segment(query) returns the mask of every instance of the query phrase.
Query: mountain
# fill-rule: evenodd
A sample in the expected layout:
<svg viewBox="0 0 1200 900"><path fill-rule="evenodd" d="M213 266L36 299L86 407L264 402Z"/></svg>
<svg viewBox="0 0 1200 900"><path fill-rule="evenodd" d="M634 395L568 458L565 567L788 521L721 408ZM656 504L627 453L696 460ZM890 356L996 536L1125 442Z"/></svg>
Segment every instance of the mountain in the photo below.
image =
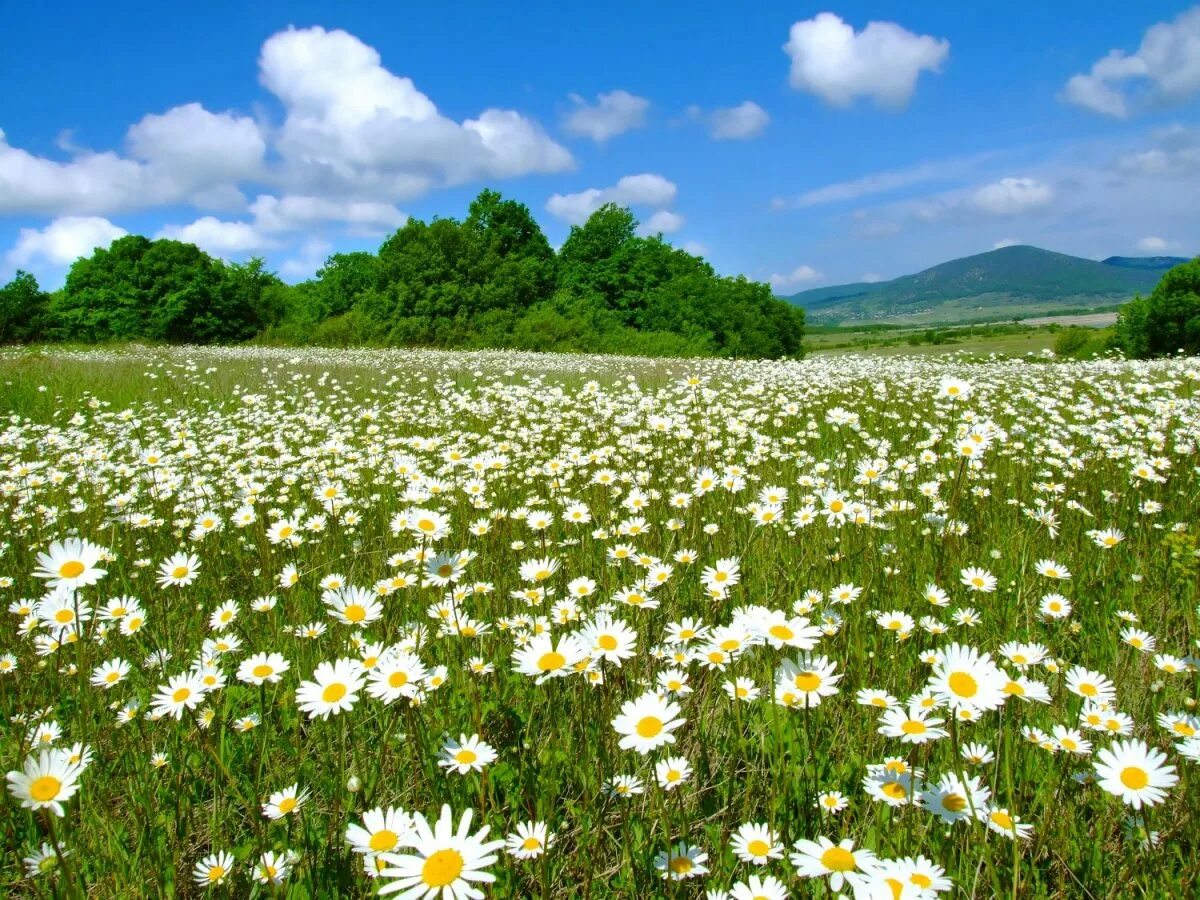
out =
<svg viewBox="0 0 1200 900"><path fill-rule="evenodd" d="M1103 264L1125 268L1152 270L1166 270L1191 260L1185 257L1164 256L1142 257L1129 257L1113 256L1102 260Z"/></svg>
<svg viewBox="0 0 1200 900"><path fill-rule="evenodd" d="M942 263L926 270L889 281L831 286L804 291L784 299L802 307L812 322L871 322L925 323L1017 318L1075 309L1117 305L1140 293L1150 292L1174 257L1133 258L1115 257L1102 263L1029 246L1016 245Z"/></svg>

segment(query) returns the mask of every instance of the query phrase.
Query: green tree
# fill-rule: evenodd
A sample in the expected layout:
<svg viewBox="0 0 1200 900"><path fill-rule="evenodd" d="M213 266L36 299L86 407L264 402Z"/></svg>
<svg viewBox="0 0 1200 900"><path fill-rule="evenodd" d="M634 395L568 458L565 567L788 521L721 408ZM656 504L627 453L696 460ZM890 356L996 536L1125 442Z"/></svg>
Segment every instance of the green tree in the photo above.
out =
<svg viewBox="0 0 1200 900"><path fill-rule="evenodd" d="M1148 297L1138 297L1120 310L1116 330L1116 343L1127 356L1138 358L1172 355L1180 351L1190 354L1200 353L1200 256L1167 271Z"/></svg>
<svg viewBox="0 0 1200 900"><path fill-rule="evenodd" d="M0 344L20 343L43 339L47 337L49 295L41 290L35 276L19 269L12 280L0 289Z"/></svg>

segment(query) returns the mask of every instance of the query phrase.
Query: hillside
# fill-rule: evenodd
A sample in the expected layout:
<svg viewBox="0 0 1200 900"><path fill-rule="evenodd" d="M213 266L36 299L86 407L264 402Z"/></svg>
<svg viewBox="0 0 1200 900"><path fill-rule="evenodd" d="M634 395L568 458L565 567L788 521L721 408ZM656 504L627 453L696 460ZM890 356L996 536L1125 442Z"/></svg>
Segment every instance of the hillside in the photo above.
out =
<svg viewBox="0 0 1200 900"><path fill-rule="evenodd" d="M1146 259L1117 257L1118 262L1099 262L1027 246L1011 246L943 263L923 271L884 282L829 286L801 292L786 299L803 308L814 321L838 322L843 321L949 322L988 318L1017 318L1066 310L1118 304L1154 288L1171 258L1161 257Z"/></svg>

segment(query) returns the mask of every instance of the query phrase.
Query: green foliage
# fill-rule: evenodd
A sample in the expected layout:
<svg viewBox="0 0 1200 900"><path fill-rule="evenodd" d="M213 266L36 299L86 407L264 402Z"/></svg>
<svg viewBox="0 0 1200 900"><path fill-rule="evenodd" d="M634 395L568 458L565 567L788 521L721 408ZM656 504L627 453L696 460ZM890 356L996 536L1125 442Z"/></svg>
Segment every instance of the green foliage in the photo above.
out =
<svg viewBox="0 0 1200 900"><path fill-rule="evenodd" d="M1145 358L1175 354L1181 351L1188 354L1200 353L1200 256L1168 271L1148 297L1138 297L1121 309L1118 319L1116 342L1128 357Z"/></svg>
<svg viewBox="0 0 1200 900"><path fill-rule="evenodd" d="M34 276L19 269L12 280L0 289L0 344L28 342L35 339L44 328L50 296L41 290Z"/></svg>
<svg viewBox="0 0 1200 900"><path fill-rule="evenodd" d="M50 303L50 322L33 329L39 337L84 342L139 339L168 342L229 343L248 341L283 344L524 348L538 350L681 356L776 357L800 355L804 330L804 312L774 297L764 284L720 276L704 261L652 237L637 236L637 221L630 211L608 203L572 231L557 255L526 206L485 189L472 201L465 219L411 220L386 239L378 252L334 253L311 281L285 286L256 259L244 264L224 264L190 244L128 235L72 266L65 289ZM13 301L14 308L37 309L33 301Z"/></svg>
<svg viewBox="0 0 1200 900"><path fill-rule="evenodd" d="M191 244L170 240L152 240L131 234L73 263L64 289L50 303L49 335L62 340L90 342L139 339L178 343L227 343L247 340L283 316L287 302L277 278L265 270L262 260L254 259L244 264L223 264Z"/></svg>

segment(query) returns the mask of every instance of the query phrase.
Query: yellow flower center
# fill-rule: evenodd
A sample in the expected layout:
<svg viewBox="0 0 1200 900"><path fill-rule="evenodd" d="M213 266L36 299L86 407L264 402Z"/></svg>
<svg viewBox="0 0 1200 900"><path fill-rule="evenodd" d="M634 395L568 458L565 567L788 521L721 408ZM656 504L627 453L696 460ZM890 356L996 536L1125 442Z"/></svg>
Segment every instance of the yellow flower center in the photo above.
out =
<svg viewBox="0 0 1200 900"><path fill-rule="evenodd" d="M175 579L183 579L188 575L189 571L188 566L176 566L172 571L172 577Z"/></svg>
<svg viewBox="0 0 1200 900"><path fill-rule="evenodd" d="M339 701L346 695L347 691L346 686L340 683L329 684L322 692L322 700L326 703L335 703Z"/></svg>
<svg viewBox="0 0 1200 900"><path fill-rule="evenodd" d="M637 722L636 728L637 734L643 738L649 739L655 737L662 731L663 725L662 721L658 718L653 716L646 716Z"/></svg>
<svg viewBox="0 0 1200 900"><path fill-rule="evenodd" d="M685 874L691 871L694 865L690 858L686 856L681 856L670 859L669 868L673 873L680 874Z"/></svg>
<svg viewBox="0 0 1200 900"><path fill-rule="evenodd" d="M612 651L616 649L618 645L618 641L614 636L607 634L600 636L597 642L600 648L606 651Z"/></svg>
<svg viewBox="0 0 1200 900"><path fill-rule="evenodd" d="M456 762L463 765L469 765L475 762L478 757L476 753L469 749L464 749L459 750L455 755Z"/></svg>
<svg viewBox="0 0 1200 900"><path fill-rule="evenodd" d="M1146 771L1139 767L1131 766L1123 769L1120 774L1120 780L1125 786L1131 790L1140 790L1146 787L1149 782L1149 777Z"/></svg>
<svg viewBox="0 0 1200 900"><path fill-rule="evenodd" d="M393 688L399 688L405 686L408 682L408 674L402 671L392 672L388 679L389 686Z"/></svg>
<svg viewBox="0 0 1200 900"><path fill-rule="evenodd" d="M172 700L177 703L181 703L187 700L191 696L192 692L190 688L186 687L180 687L173 692L172 696Z"/></svg>
<svg viewBox="0 0 1200 900"><path fill-rule="evenodd" d="M795 686L800 690L806 692L811 692L816 690L821 684L821 679L816 673L810 672L803 672L796 675L794 679Z"/></svg>
<svg viewBox="0 0 1200 900"><path fill-rule="evenodd" d="M399 836L393 831L386 829L382 829L371 836L369 843L370 850L374 852L383 852L391 850L398 844Z"/></svg>
<svg viewBox="0 0 1200 900"><path fill-rule="evenodd" d="M949 676L948 684L952 692L961 697L973 697L978 691L978 685L974 677L967 673L963 672L955 672Z"/></svg>
<svg viewBox="0 0 1200 900"><path fill-rule="evenodd" d="M273 673L273 667L264 663L255 666L252 671L252 675L257 678L263 678L267 677Z"/></svg>
<svg viewBox="0 0 1200 900"><path fill-rule="evenodd" d="M352 622L361 622L365 620L366 616L366 610L361 604L351 604L345 607L344 612L345 618Z"/></svg>
<svg viewBox="0 0 1200 900"><path fill-rule="evenodd" d="M62 784L56 777L45 775L34 780L30 786L30 797L39 802L50 802L59 794Z"/></svg>
<svg viewBox="0 0 1200 900"><path fill-rule="evenodd" d="M955 794L949 794L943 800L943 806L948 810L952 812L961 812L967 805L967 801L965 797Z"/></svg>
<svg viewBox="0 0 1200 900"><path fill-rule="evenodd" d="M278 804L279 811L284 814L289 813L296 808L298 800L294 797L287 797Z"/></svg>
<svg viewBox="0 0 1200 900"><path fill-rule="evenodd" d="M69 560L61 565L59 571L60 577L67 579L77 578L85 571L86 567L81 561L75 560Z"/></svg>
<svg viewBox="0 0 1200 900"><path fill-rule="evenodd" d="M926 725L922 721L914 719L908 719L901 725L901 729L905 734L914 735L924 734L927 730Z"/></svg>
<svg viewBox="0 0 1200 900"><path fill-rule="evenodd" d="M841 872L852 871L856 869L856 862L852 853L838 846L834 846L824 851L820 859L821 863L828 869L835 872Z"/></svg>
<svg viewBox="0 0 1200 900"><path fill-rule="evenodd" d="M907 797L907 791L903 784L896 782L885 782L881 787L881 791L886 795L894 799L903 799Z"/></svg>
<svg viewBox="0 0 1200 900"><path fill-rule="evenodd" d="M522 844L523 849L527 851L533 851L539 849L541 845L538 838L532 836L525 839Z"/></svg>
<svg viewBox="0 0 1200 900"><path fill-rule="evenodd" d="M552 671L563 667L566 663L566 659L564 655L556 651L552 651L542 655L537 662L537 667L542 671Z"/></svg>
<svg viewBox="0 0 1200 900"><path fill-rule="evenodd" d="M766 856L770 850L769 845L764 841L760 839L755 839L746 844L746 850L751 856L758 857Z"/></svg>
<svg viewBox="0 0 1200 900"><path fill-rule="evenodd" d="M1015 830L1013 820L1009 814L1003 811L995 811L990 814L990 820L995 824L1004 830L1011 831Z"/></svg>
<svg viewBox="0 0 1200 900"><path fill-rule="evenodd" d="M456 849L447 848L435 852L426 859L421 869L421 879L428 887L439 888L449 885L458 879L464 868L464 858Z"/></svg>
<svg viewBox="0 0 1200 900"><path fill-rule="evenodd" d="M790 640L794 638L794 632L788 627L781 624L773 625L769 630L769 634L779 640L786 641Z"/></svg>

